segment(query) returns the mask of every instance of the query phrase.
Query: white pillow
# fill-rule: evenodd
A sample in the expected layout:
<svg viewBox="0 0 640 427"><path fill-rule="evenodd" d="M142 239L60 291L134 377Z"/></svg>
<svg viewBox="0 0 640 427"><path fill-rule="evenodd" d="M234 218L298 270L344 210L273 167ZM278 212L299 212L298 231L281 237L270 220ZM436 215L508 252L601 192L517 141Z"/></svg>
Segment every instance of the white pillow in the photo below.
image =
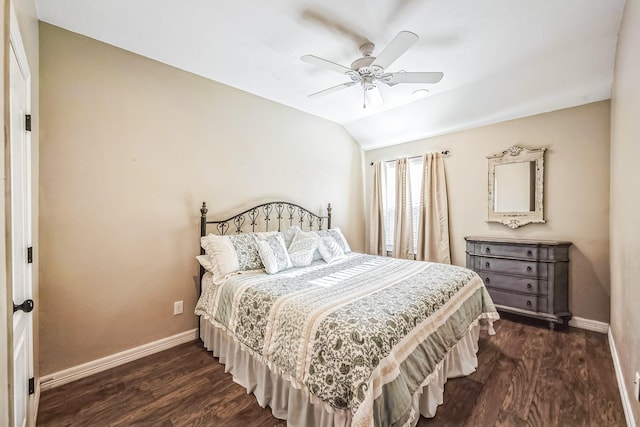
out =
<svg viewBox="0 0 640 427"><path fill-rule="evenodd" d="M200 264L207 272L211 272L212 271L214 267L213 268L214 263L212 261L210 256L208 255L198 255L200 256L196 256L196 258Z"/></svg>
<svg viewBox="0 0 640 427"><path fill-rule="evenodd" d="M296 236L288 249L289 256L294 267L304 267L310 265L314 259L314 255L317 251L319 243L319 238L314 236L312 237L308 237L298 238L298 234L305 232L299 232Z"/></svg>
<svg viewBox="0 0 640 427"><path fill-rule="evenodd" d="M319 244L318 249L322 257L327 263L331 263L344 257L345 255L343 250L336 240L336 239L330 236L322 237Z"/></svg>
<svg viewBox="0 0 640 427"><path fill-rule="evenodd" d="M210 263L203 264L200 258L196 257L202 266L213 274L213 279L214 283L218 284L222 283L224 277L228 274L238 271L240 268L236 251L228 236L221 236L210 234L201 238L201 244L204 249L206 254L209 258Z"/></svg>
<svg viewBox="0 0 640 427"><path fill-rule="evenodd" d="M272 274L291 268L292 268L293 264L288 254L284 239L281 234L278 234L257 240L257 246L260 257L267 273Z"/></svg>

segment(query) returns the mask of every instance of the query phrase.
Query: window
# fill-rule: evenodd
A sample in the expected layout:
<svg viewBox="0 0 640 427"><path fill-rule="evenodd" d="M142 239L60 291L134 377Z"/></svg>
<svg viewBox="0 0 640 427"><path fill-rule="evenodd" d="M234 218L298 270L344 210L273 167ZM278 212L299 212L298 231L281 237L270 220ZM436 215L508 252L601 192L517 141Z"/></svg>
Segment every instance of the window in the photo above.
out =
<svg viewBox="0 0 640 427"><path fill-rule="evenodd" d="M396 205L396 161L388 161L383 164L383 212L386 244L387 252L391 252L393 248ZM420 197L422 189L423 161L422 155L419 157L409 158L408 163L408 178L407 185L410 189L411 204L412 208L413 228L413 247L414 255L417 251L418 229L418 219L420 204Z"/></svg>

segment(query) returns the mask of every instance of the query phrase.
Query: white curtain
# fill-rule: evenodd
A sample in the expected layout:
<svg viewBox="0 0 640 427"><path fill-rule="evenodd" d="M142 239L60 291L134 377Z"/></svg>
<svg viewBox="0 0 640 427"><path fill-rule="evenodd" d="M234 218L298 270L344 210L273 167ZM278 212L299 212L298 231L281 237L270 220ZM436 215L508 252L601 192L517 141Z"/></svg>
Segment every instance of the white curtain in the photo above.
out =
<svg viewBox="0 0 640 427"><path fill-rule="evenodd" d="M378 161L374 165L373 187L370 210L369 211L369 235L367 251L369 254L387 256L385 233L384 209L383 204L384 174L382 161Z"/></svg>
<svg viewBox="0 0 640 427"><path fill-rule="evenodd" d="M448 203L444 165L444 159L440 153L428 153L423 156L423 168L422 187L418 217L418 239L416 259L421 260L451 264L449 238L448 209Z"/></svg>
<svg viewBox="0 0 640 427"><path fill-rule="evenodd" d="M413 214L412 209L411 186L408 171L408 162L406 158L396 160L396 207L394 231L394 241L393 245L392 256L396 258L407 259L414 259L413 240Z"/></svg>

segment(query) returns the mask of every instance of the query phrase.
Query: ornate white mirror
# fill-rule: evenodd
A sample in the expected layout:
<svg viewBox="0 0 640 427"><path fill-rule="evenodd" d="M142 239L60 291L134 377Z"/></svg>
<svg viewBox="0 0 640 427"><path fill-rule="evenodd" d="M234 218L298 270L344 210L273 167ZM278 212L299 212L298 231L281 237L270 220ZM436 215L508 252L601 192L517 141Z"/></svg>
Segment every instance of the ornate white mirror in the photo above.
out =
<svg viewBox="0 0 640 427"><path fill-rule="evenodd" d="M488 222L498 222L514 229L529 223L544 223L543 210L544 148L529 149L515 145L502 152L488 156L489 173L488 212Z"/></svg>

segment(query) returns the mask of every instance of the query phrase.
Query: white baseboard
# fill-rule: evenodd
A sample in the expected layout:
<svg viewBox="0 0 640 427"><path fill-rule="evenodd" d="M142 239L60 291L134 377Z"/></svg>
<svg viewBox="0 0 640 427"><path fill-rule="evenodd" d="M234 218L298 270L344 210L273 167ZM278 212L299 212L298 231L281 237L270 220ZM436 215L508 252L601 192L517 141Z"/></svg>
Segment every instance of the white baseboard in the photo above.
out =
<svg viewBox="0 0 640 427"><path fill-rule="evenodd" d="M628 392L626 387L622 370L615 345L615 342L610 328L608 334L608 338L615 371L619 390L627 424L628 427L636 427Z"/></svg>
<svg viewBox="0 0 640 427"><path fill-rule="evenodd" d="M197 329L193 329L188 331L149 343L115 354L60 371L40 378L40 382L41 390L44 391L91 375L144 357L197 339Z"/></svg>
<svg viewBox="0 0 640 427"><path fill-rule="evenodd" d="M609 330L609 324L604 322L598 321L577 317L573 317L569 322L569 326L592 331L606 334Z"/></svg>

